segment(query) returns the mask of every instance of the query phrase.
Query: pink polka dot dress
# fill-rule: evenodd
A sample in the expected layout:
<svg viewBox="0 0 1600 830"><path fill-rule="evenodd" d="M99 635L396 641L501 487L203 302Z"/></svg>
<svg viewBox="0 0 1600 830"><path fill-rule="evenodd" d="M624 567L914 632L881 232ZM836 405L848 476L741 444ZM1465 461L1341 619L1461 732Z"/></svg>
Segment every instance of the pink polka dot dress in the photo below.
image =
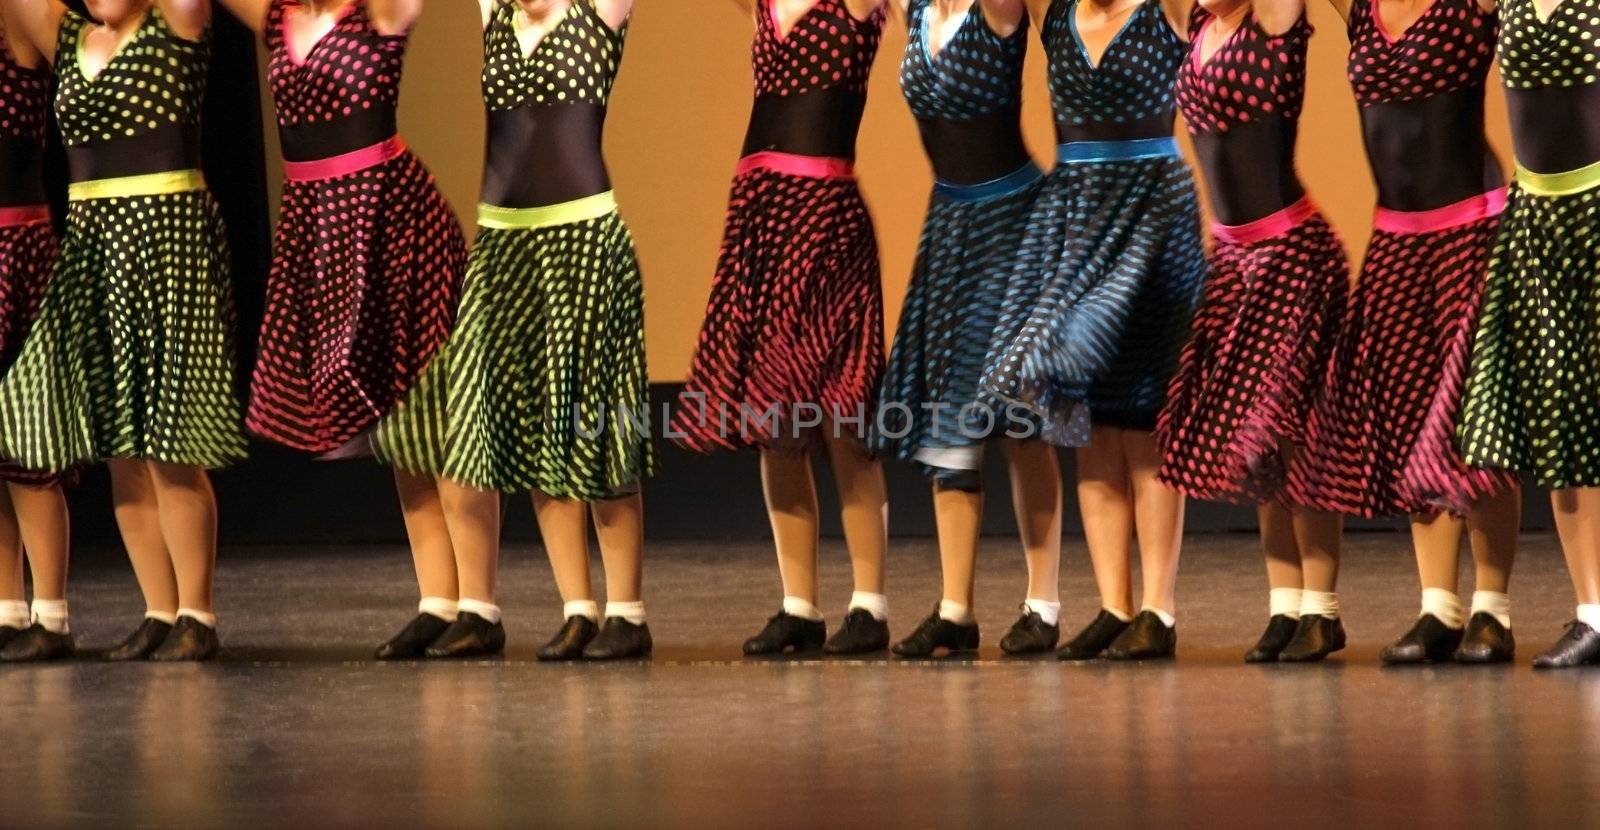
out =
<svg viewBox="0 0 1600 830"><path fill-rule="evenodd" d="M407 34L387 36L376 30L363 0L348 4L334 28L314 44L292 44L288 20L306 9L296 0L271 0L265 39L270 55L269 75L286 163L286 177L246 425L260 436L297 449L326 454L364 436L405 397L452 329L468 254L460 224L427 170L397 136L395 119Z"/></svg>

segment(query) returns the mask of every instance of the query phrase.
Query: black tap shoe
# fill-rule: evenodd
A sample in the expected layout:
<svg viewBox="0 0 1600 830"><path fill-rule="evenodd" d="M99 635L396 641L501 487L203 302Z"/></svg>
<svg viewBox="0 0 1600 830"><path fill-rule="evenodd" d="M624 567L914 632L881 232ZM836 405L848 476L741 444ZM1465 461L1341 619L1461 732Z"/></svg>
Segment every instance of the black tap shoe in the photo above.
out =
<svg viewBox="0 0 1600 830"><path fill-rule="evenodd" d="M417 659L423 657L426 649L450 627L451 622L435 615L424 613L420 613L391 639L378 647L374 655L376 660L398 660Z"/></svg>
<svg viewBox="0 0 1600 830"><path fill-rule="evenodd" d="M105 654L104 659L113 662L123 662L145 660L157 649L161 646L174 629L173 625L151 617L145 617L139 626L120 644Z"/></svg>
<svg viewBox="0 0 1600 830"><path fill-rule="evenodd" d="M890 634L887 622L879 620L868 610L856 607L848 612L839 628L823 647L824 654L837 656L870 654L886 650L889 646Z"/></svg>
<svg viewBox="0 0 1600 830"><path fill-rule="evenodd" d="M575 615L568 618L555 636L537 652L536 656L539 661L567 661L580 659L583 655L584 648L594 639L600 628L595 621L583 615Z"/></svg>
<svg viewBox="0 0 1600 830"><path fill-rule="evenodd" d="M1175 625L1169 626L1153 611L1146 610L1140 612L1129 625L1103 653L1107 660L1136 660L1169 659L1175 656L1177 638Z"/></svg>
<svg viewBox="0 0 1600 830"><path fill-rule="evenodd" d="M1060 633L1059 624L1045 624L1041 615L1024 605L1022 615L1001 640L1000 646L1003 653L1010 655L1022 655L1042 653L1054 649L1059 639Z"/></svg>
<svg viewBox="0 0 1600 830"><path fill-rule="evenodd" d="M1298 618L1280 614L1271 616L1265 630L1254 647L1244 657L1246 663L1258 663L1277 662L1280 654L1293 638L1298 627Z"/></svg>
<svg viewBox="0 0 1600 830"><path fill-rule="evenodd" d="M911 635L892 647L892 651L897 656L911 658L927 658L942 648L952 654L967 651L976 651L980 641L980 630L976 622L964 625L942 619L936 608L933 614L923 621Z"/></svg>
<svg viewBox="0 0 1600 830"><path fill-rule="evenodd" d="M649 657L653 649L653 640L647 623L634 624L623 617L607 617L597 636L583 650L582 655L585 660L617 660L643 658Z"/></svg>
<svg viewBox="0 0 1600 830"><path fill-rule="evenodd" d="M1346 645L1346 634L1340 618L1314 614L1301 616L1293 638L1279 654L1279 662L1301 663L1322 661L1332 653L1342 650Z"/></svg>
<svg viewBox="0 0 1600 830"><path fill-rule="evenodd" d="M492 622L476 613L461 611L454 622L425 649L424 655L431 659L459 659L499 655L503 653L506 640L504 625L498 621Z"/></svg>
<svg viewBox="0 0 1600 830"><path fill-rule="evenodd" d="M1600 663L1600 633L1583 622L1575 620L1567 624L1563 637L1547 651L1534 659L1533 667L1538 669L1569 668Z"/></svg>
<svg viewBox="0 0 1600 830"><path fill-rule="evenodd" d="M149 660L157 662L198 662L212 660L220 649L220 641L215 629L190 616L180 616L171 631L159 647L149 655Z"/></svg>
<svg viewBox="0 0 1600 830"><path fill-rule="evenodd" d="M0 649L3 649L12 640L24 632L25 629L11 626L0 626Z"/></svg>
<svg viewBox="0 0 1600 830"><path fill-rule="evenodd" d="M1410 630L1380 653L1381 662L1388 665L1435 663L1453 661L1463 640L1464 630L1450 628L1432 614L1425 614L1420 616Z"/></svg>
<svg viewBox="0 0 1600 830"><path fill-rule="evenodd" d="M1099 658L1104 652L1128 627L1130 623L1121 619L1107 610L1101 609L1093 621L1056 653L1059 659L1066 661L1085 661Z"/></svg>
<svg viewBox="0 0 1600 830"><path fill-rule="evenodd" d="M38 662L70 658L75 654L75 644L72 635L52 632L38 624L34 624L0 649L0 662Z"/></svg>
<svg viewBox="0 0 1600 830"><path fill-rule="evenodd" d="M789 652L800 653L816 651L822 648L826 637L826 626L823 620L809 620L781 611L770 619L763 630L743 643L743 653L748 656L780 655Z"/></svg>
<svg viewBox="0 0 1600 830"><path fill-rule="evenodd" d="M1512 631L1501 624L1495 616L1486 612L1480 612L1472 615L1467 624L1464 636L1455 656L1457 662L1465 664L1486 664L1510 662L1515 656L1515 641Z"/></svg>

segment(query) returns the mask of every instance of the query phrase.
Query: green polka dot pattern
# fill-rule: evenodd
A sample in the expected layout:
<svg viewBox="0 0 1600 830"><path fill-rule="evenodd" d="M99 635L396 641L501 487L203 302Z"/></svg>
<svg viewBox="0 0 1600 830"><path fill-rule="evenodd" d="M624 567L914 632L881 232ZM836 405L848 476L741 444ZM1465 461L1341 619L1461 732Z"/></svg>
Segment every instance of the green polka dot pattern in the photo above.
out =
<svg viewBox="0 0 1600 830"><path fill-rule="evenodd" d="M1600 0L1563 0L1546 19L1540 19L1536 0L1508 0L1501 5L1502 30L1498 49L1504 83L1508 89L1532 89L1549 86L1570 87L1594 83L1600 79Z"/></svg>
<svg viewBox="0 0 1600 830"><path fill-rule="evenodd" d="M480 229L466 278L460 316L450 340L402 405L380 424L372 440L380 459L413 472L441 475L471 486L508 491L536 490L555 497L597 501L629 491L654 469L647 427L648 383L643 336L643 287L630 235L618 213L595 219L535 229Z"/></svg>
<svg viewBox="0 0 1600 830"><path fill-rule="evenodd" d="M235 389L234 318L224 224L216 203L206 191L74 201L69 204L62 249L33 330L15 364L0 383L0 453L31 467L55 471L110 458L136 458L216 468L244 458L246 447ZM69 144L92 148L108 134L125 135L168 117L195 126L207 65L207 46L177 39L154 13L92 84L78 70L74 48L84 20L69 14L63 23L58 74L57 116Z"/></svg>
<svg viewBox="0 0 1600 830"><path fill-rule="evenodd" d="M514 22L518 12L515 0L497 0L493 16L485 35L485 63L482 80L485 105L491 110L508 110L531 104L554 104L566 102L589 102L606 105L622 58L626 29L612 30L594 9L593 0L573 0L565 15L527 55L519 44Z"/></svg>

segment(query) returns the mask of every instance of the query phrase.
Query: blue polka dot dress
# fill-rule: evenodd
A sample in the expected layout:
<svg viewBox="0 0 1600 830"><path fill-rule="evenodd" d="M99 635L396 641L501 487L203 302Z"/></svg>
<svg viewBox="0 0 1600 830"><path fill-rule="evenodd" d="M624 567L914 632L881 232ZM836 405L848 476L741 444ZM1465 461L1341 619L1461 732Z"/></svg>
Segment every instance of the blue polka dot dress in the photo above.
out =
<svg viewBox="0 0 1600 830"><path fill-rule="evenodd" d="M981 390L998 405L1020 403L1044 418L1043 438L1055 444L1076 446L1087 443L1089 423L1153 431L1207 272L1194 179L1172 138L1175 78L1187 52L1187 44L1173 31L1158 0L1148 0L1133 12L1097 63L1092 62L1075 27L1077 0L1053 0L1042 26L1061 156L1031 211L984 372Z"/></svg>

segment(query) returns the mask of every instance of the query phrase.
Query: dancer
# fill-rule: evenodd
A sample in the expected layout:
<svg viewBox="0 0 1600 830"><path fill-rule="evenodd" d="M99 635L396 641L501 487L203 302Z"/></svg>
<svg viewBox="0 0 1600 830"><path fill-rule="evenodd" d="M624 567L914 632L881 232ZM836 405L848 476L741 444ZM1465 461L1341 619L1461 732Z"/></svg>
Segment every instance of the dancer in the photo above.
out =
<svg viewBox="0 0 1600 830"><path fill-rule="evenodd" d="M245 444L234 387L233 310L225 228L199 168L200 106L208 70L210 7L204 0L90 0L96 24L52 0L10 0L8 28L13 46L24 37L56 70L56 114L66 149L71 185L62 250L32 332L0 386L0 452L31 469L59 471L102 460L110 466L117 521L148 608L144 622L107 656L112 660L206 660L219 648L212 598L216 548L216 503L207 472L244 458Z"/></svg>
<svg viewBox="0 0 1600 830"><path fill-rule="evenodd" d="M1505 199L1505 179L1483 129L1486 84L1499 28L1495 10L1475 0L1434 0L1419 12L1408 0L1332 0L1348 23L1351 47L1347 70L1361 107L1367 153L1380 193L1375 227L1325 389L1306 431L1306 446L1293 462L1291 502L1362 517L1409 514L1422 588L1422 610L1414 626L1380 655L1384 663L1503 662L1514 656L1508 584L1520 523L1520 495L1514 474L1466 468L1456 449L1454 434L1489 256ZM1457 592L1462 532L1469 531L1477 573L1469 620L1464 618Z"/></svg>
<svg viewBox="0 0 1600 830"><path fill-rule="evenodd" d="M1346 644L1336 591L1342 516L1286 502L1285 463L1306 440L1305 425L1328 370L1349 290L1349 265L1342 245L1302 187L1293 164L1306 78L1306 52L1312 32L1302 0L1202 0L1191 17L1191 56L1179 75L1178 100L1194 139L1216 217L1213 269L1161 424L1165 454L1161 479L1194 499L1257 503L1269 579L1271 616L1266 630L1246 661L1319 662Z"/></svg>
<svg viewBox="0 0 1600 830"><path fill-rule="evenodd" d="M653 459L643 418L649 407L643 324L643 287L630 235L619 214L602 155L601 135L609 94L620 63L632 0L481 0L484 40L483 98L488 111L488 149L477 231L457 328L421 379L416 393L379 427L375 446L398 467L480 492L530 491L564 606L565 625L537 655L541 660L610 659L647 656L653 647L641 596L643 524L639 480L651 471ZM603 628L589 577L587 529L591 512L598 532L609 594Z"/></svg>
<svg viewBox="0 0 1600 830"><path fill-rule="evenodd" d="M1600 408L1600 381L1593 369L1600 352L1594 285L1600 264L1596 209L1600 202L1600 20L1600 0L1510 0L1501 4L1500 64L1507 91L1517 169L1492 258L1459 431L1463 458L1468 464L1532 474L1539 485L1550 489L1557 527L1578 600L1577 617L1557 643L1534 660L1535 668L1560 668L1600 663L1600 466L1594 415Z"/></svg>
<svg viewBox="0 0 1600 830"><path fill-rule="evenodd" d="M399 85L410 28L422 11L419 0L223 0L235 15L264 37L285 165L285 180L246 426L264 438L332 460L383 452L371 440L375 428L407 395L452 328L467 253L460 225L429 174L395 131ZM396 467L395 475L421 594L418 615L375 653L378 659L467 656L499 653L505 634L494 595L494 555L499 541L499 495Z"/></svg>
<svg viewBox="0 0 1600 830"><path fill-rule="evenodd" d="M674 440L696 452L746 448L759 449L763 484L785 595L782 608L744 647L745 654L766 655L818 649L841 655L880 651L888 646L887 601L882 592L888 516L881 464L866 450L862 427L872 418L883 361L882 298L875 230L853 175L855 141L866 99L867 80L887 15L885 0L757 0L753 54L756 100L733 188L721 256L688 380L671 423ZM839 487L844 529L855 572L855 589L844 623L825 644L825 622L817 604L818 511L810 454L825 445Z"/></svg>
<svg viewBox="0 0 1600 830"><path fill-rule="evenodd" d="M0 11L0 93L0 185L0 369L14 362L34 321L59 250L44 189L42 163L49 104L50 75L43 55L25 36L9 37L11 12L9 5ZM62 475L30 471L11 463L0 468L0 609L0 662L46 661L71 656L74 651L65 592L70 542L70 525ZM33 603L27 603L24 576L24 551L33 582Z"/></svg>
<svg viewBox="0 0 1600 830"><path fill-rule="evenodd" d="M1002 414L977 409L978 381L1005 287L1042 176L1023 142L1020 123L1023 64L1027 49L1028 22L1024 0L913 0L904 6L910 39L901 66L901 86L920 128L937 179L881 394L885 417L876 438L883 448L916 465L932 480L944 582L939 610L893 650L903 656L927 656L941 648L958 651L977 646L979 630L972 613L975 569L983 506L981 467L985 443L1013 427ZM1017 517L1028 561L1029 583L1022 615L1000 643L1010 655L1048 651L1059 638L1058 576L1061 528L1061 482L1054 448L1042 441L1005 439Z"/></svg>
<svg viewBox="0 0 1600 830"><path fill-rule="evenodd" d="M1102 604L1101 612L1058 653L1063 660L1170 658L1176 650L1175 592L1184 500L1155 480L1159 460L1152 432L1206 274L1194 180L1174 138L1173 82L1187 49L1162 0L1035 0L1032 9L1045 45L1057 128L1058 161L1031 213L983 380L984 393L1003 403L1022 403L1041 417L1045 441L1078 447L1079 501ZM1135 607L1129 562L1136 537L1142 561L1142 602Z"/></svg>

